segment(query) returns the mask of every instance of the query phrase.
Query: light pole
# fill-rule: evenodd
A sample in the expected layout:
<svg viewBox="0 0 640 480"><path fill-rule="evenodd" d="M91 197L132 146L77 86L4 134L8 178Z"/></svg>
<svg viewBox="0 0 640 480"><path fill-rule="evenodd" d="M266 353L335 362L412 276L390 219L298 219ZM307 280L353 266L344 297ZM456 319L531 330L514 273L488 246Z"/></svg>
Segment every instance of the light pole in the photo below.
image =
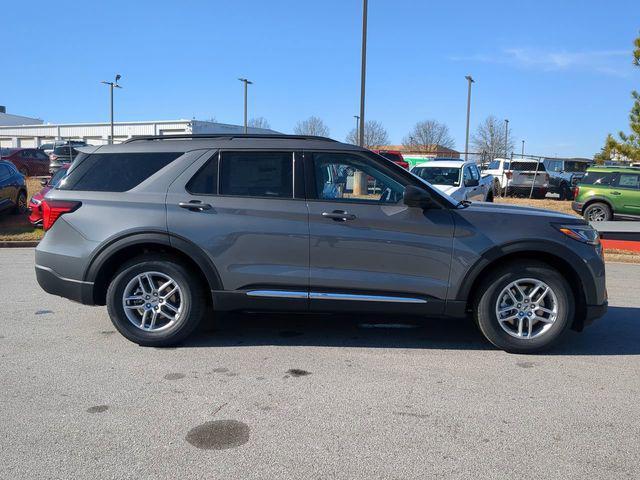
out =
<svg viewBox="0 0 640 480"><path fill-rule="evenodd" d="M123 88L117 83L121 78L121 74L116 74L114 82L101 81L102 84L109 85L110 89L110 135L108 143L112 145L114 138L114 110L113 91L114 87L117 88Z"/></svg>
<svg viewBox="0 0 640 480"><path fill-rule="evenodd" d="M508 130L509 120L505 118L505 158L507 158L508 154Z"/></svg>
<svg viewBox="0 0 640 480"><path fill-rule="evenodd" d="M356 115L354 115L354 117L356 120L356 133L355 137L357 142L360 142L359 137L359 122L360 116Z"/></svg>
<svg viewBox="0 0 640 480"><path fill-rule="evenodd" d="M524 157L525 145L525 140L522 140L522 145L521 156Z"/></svg>
<svg viewBox="0 0 640 480"><path fill-rule="evenodd" d="M365 90L366 68L366 52L367 30L367 14L368 0L363 0L362 35L361 64L361 88L360 111L359 119L358 140L359 145L363 146L364 142L365 114Z"/></svg>
<svg viewBox="0 0 640 480"><path fill-rule="evenodd" d="M467 106L466 129L465 153L465 162L468 158L469 144L469 139L470 117L470 112L471 92L472 84L474 81L472 77L469 75L464 77L468 82L468 91Z"/></svg>
<svg viewBox="0 0 640 480"><path fill-rule="evenodd" d="M245 78L239 78L238 80L244 83L244 133L247 134L247 125L248 127L247 118L247 88L248 84L253 84L253 82Z"/></svg>

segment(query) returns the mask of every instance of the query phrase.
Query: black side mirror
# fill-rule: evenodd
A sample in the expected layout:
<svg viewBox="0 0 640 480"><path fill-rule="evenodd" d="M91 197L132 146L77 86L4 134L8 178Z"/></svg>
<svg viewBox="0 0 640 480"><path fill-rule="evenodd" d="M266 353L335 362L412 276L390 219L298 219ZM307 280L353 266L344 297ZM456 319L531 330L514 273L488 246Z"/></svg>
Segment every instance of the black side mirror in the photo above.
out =
<svg viewBox="0 0 640 480"><path fill-rule="evenodd" d="M411 207L429 208L432 203L432 199L430 194L426 190L419 188L415 186L410 185L405 188L403 198L404 204Z"/></svg>
<svg viewBox="0 0 640 480"><path fill-rule="evenodd" d="M470 178L465 180L465 186L470 187L478 186L480 181L472 178Z"/></svg>
<svg viewBox="0 0 640 480"><path fill-rule="evenodd" d="M48 185L49 181L48 179L42 179L40 183L43 187Z"/></svg>

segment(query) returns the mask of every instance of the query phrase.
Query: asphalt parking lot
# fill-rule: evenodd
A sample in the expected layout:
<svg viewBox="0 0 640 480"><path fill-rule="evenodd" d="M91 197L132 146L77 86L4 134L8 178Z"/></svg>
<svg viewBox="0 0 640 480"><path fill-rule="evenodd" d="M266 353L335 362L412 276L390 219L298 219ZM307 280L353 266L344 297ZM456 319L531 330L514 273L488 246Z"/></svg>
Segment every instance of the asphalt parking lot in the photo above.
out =
<svg viewBox="0 0 640 480"><path fill-rule="evenodd" d="M35 281L32 249L0 249L2 320L0 324L0 458L0 478L259 478L475 478L543 478L582 479L639 478L640 446L640 265L608 264L609 314L582 334L571 332L557 348L545 355L519 356L497 351L484 342L471 323L440 320L389 319L384 328L373 318L312 316L234 315L204 326L187 345L174 349L141 348L123 339L113 328L104 308L85 307L41 292Z"/></svg>

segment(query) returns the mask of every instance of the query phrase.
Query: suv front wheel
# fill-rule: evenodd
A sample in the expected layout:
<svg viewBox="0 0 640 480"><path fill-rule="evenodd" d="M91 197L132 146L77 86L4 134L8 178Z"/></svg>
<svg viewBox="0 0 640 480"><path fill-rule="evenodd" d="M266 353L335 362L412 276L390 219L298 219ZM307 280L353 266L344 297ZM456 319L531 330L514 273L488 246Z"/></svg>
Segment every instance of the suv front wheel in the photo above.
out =
<svg viewBox="0 0 640 480"><path fill-rule="evenodd" d="M574 299L570 286L560 273L544 263L532 261L520 261L511 263L492 273L481 283L474 311L475 319L483 335L495 346L511 353L533 353L547 348L557 341L570 325L574 315Z"/></svg>
<svg viewBox="0 0 640 480"><path fill-rule="evenodd" d="M118 331L129 340L143 346L168 346L178 344L194 331L203 317L206 305L204 291L199 281L188 269L171 257L159 255L148 255L135 258L124 265L116 274L107 291L107 308L112 322Z"/></svg>

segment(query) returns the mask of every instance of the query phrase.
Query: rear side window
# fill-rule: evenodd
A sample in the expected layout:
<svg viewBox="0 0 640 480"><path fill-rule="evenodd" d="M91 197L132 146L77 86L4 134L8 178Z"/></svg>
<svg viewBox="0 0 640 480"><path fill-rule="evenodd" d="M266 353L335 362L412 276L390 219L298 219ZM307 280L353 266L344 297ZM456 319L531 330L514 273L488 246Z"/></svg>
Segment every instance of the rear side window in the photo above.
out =
<svg viewBox="0 0 640 480"><path fill-rule="evenodd" d="M293 198L293 152L223 152L221 156L220 174L220 194L233 196L256 197L285 198Z"/></svg>
<svg viewBox="0 0 640 480"><path fill-rule="evenodd" d="M193 194L200 195L216 195L218 192L218 154L216 153L213 158L209 159L205 165L193 176L186 186L187 191Z"/></svg>
<svg viewBox="0 0 640 480"><path fill-rule="evenodd" d="M612 181L614 178L615 174L610 172L606 172L588 171L579 181L580 184L585 185L611 185Z"/></svg>
<svg viewBox="0 0 640 480"><path fill-rule="evenodd" d="M57 188L64 190L123 192L133 188L170 163L182 154L177 152L166 153L162 152L152 153L125 153L103 154L92 154L80 159L79 163L71 170L68 175Z"/></svg>
<svg viewBox="0 0 640 480"><path fill-rule="evenodd" d="M640 184L640 174L620 173L617 183L619 187L629 188L634 189L638 189Z"/></svg>

